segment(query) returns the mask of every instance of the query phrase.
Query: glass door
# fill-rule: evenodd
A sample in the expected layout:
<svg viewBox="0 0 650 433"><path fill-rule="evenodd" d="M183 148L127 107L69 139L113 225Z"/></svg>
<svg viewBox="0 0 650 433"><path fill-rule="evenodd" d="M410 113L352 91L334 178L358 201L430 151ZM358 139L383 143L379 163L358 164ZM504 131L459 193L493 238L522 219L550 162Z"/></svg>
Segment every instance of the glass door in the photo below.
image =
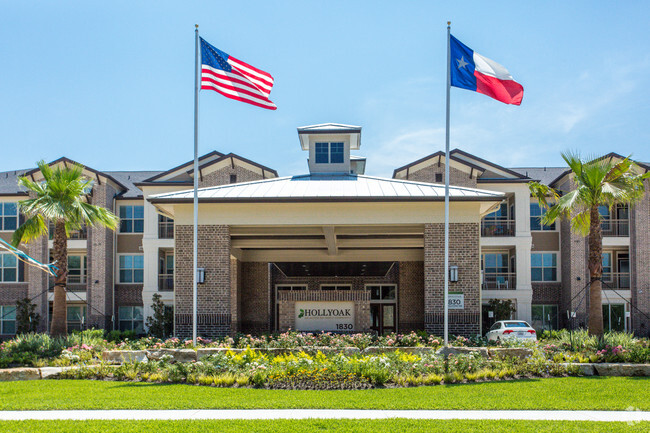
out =
<svg viewBox="0 0 650 433"><path fill-rule="evenodd" d="M624 304L603 304L603 318L604 328L605 332L616 331L625 331L625 308Z"/></svg>
<svg viewBox="0 0 650 433"><path fill-rule="evenodd" d="M370 328L375 331L380 335L397 331L397 314L396 303L397 299L396 295L397 289L397 285L370 285L365 288L370 291L370 314L371 324Z"/></svg>

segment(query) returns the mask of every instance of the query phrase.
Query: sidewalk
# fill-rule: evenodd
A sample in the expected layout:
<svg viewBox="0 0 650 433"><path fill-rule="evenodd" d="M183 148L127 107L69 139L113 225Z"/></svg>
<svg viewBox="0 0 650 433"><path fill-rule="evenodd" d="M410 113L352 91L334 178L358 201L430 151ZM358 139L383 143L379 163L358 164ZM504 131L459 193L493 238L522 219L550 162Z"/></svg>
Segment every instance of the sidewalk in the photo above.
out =
<svg viewBox="0 0 650 433"><path fill-rule="evenodd" d="M231 419L305 419L309 418L326 419L377 419L396 418L419 419L455 419L488 420L504 419L511 420L551 420L574 421L614 421L629 422L650 421L650 412L636 411L597 411L499 410L362 410L340 409L261 409L257 410L63 410L41 411L0 411L0 421L15 420L121 420L182 420Z"/></svg>

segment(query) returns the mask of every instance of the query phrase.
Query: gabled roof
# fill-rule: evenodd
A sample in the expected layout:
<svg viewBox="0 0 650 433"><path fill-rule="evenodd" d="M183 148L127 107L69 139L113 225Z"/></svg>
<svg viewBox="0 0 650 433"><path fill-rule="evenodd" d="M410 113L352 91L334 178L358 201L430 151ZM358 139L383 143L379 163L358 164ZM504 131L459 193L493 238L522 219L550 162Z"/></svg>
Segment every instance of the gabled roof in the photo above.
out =
<svg viewBox="0 0 650 433"><path fill-rule="evenodd" d="M193 166L194 160L189 161L168 170L161 172L149 178L143 180L142 183L148 182L152 182L165 176L173 174L175 172L183 170ZM215 157L220 157L224 156L224 154L215 150L199 157L199 164L207 159Z"/></svg>
<svg viewBox="0 0 650 433"><path fill-rule="evenodd" d="M398 168L394 170L393 178L396 178L398 173L431 160L434 163L441 161L445 158L445 151L438 151L408 164ZM484 168L472 163L456 157L451 151L450 153L450 160L466 166L471 168L479 172L483 172Z"/></svg>
<svg viewBox="0 0 650 433"><path fill-rule="evenodd" d="M112 176L107 173L96 170L84 165L77 162L66 157L62 157L47 164L50 166L62 163L66 166L69 164L72 165L78 165L82 167L86 170L94 174L99 178L99 176L105 177L115 183L119 187L126 191L128 188ZM41 170L37 167L24 173L23 176L31 176Z"/></svg>
<svg viewBox="0 0 650 433"><path fill-rule="evenodd" d="M268 167L233 153L229 153L218 158L199 165L199 170L204 170L204 169L217 163L225 161L231 159L236 159L248 164L256 167L260 169L264 172L272 173L276 178L278 175L277 171ZM193 167L186 172L193 175L194 169Z"/></svg>
<svg viewBox="0 0 650 433"><path fill-rule="evenodd" d="M606 158L613 159L620 159L622 160L627 158L615 152L611 152L607 154L595 159L595 160L608 159ZM573 171L570 169L566 169L548 184L551 187L564 177ZM644 163L631 160L636 164L648 172L650 170L650 166Z"/></svg>
<svg viewBox="0 0 650 433"><path fill-rule="evenodd" d="M518 167L516 168L511 168L511 170L515 171L523 175L528 177L532 180L536 180L543 184L548 185L562 173L567 169L564 167Z"/></svg>
<svg viewBox="0 0 650 433"><path fill-rule="evenodd" d="M27 190L23 187L18 185L18 179L23 176L32 169L22 169L20 170L15 170L0 172L0 195L26 195L28 194Z"/></svg>
<svg viewBox="0 0 650 433"><path fill-rule="evenodd" d="M435 184L349 174L312 174L278 178L242 183L203 188L199 189L199 200L203 202L329 202L352 201L356 202L367 201L383 202L394 201L443 201L445 196L445 186ZM450 201L497 201L503 199L504 193L476 189L450 186ZM152 203L187 203L193 201L193 190L151 195L149 199Z"/></svg>
<svg viewBox="0 0 650 433"><path fill-rule="evenodd" d="M482 164L488 167L494 168L494 169L508 173L516 178L523 179L528 179L527 176L522 175L512 170L491 162L476 156L468 153L456 148L449 153L469 159L474 162Z"/></svg>

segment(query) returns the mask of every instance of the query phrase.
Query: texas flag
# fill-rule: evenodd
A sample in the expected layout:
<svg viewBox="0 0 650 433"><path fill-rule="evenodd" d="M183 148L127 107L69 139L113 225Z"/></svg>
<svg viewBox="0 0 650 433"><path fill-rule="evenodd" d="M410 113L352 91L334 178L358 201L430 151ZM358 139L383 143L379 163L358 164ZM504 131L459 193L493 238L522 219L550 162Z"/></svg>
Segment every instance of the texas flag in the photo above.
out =
<svg viewBox="0 0 650 433"><path fill-rule="evenodd" d="M477 53L462 43L452 35L450 35L451 71L451 86L457 87L481 93L507 104L520 105L523 97L523 86L515 81L506 68L499 64Z"/></svg>

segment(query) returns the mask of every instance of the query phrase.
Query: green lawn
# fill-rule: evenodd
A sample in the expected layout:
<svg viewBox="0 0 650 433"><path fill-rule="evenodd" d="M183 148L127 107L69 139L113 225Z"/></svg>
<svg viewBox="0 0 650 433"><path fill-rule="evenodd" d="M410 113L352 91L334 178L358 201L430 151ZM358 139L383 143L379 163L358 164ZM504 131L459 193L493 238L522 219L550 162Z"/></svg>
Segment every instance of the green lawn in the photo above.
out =
<svg viewBox="0 0 650 433"><path fill-rule="evenodd" d="M0 382L0 410L96 409L203 409L301 408L402 409L475 409L624 410L631 407L650 411L650 378L594 377L589 378L567 377L543 379L409 388L379 389L356 391L295 391L204 387L204 386L72 380L53 380L10 382Z"/></svg>
<svg viewBox="0 0 650 433"><path fill-rule="evenodd" d="M634 425L622 423L548 421L438 420L414 420L392 419L390 420L279 420L247 421L243 420L231 421L81 421L38 421L0 422L0 431L8 433L76 433L80 432L101 433L149 433L153 431L160 433L180 432L185 433L201 433L216 431L221 433L262 432L276 432L280 431L295 433L321 431L345 433L352 432L382 433L411 432L428 432L465 433L475 431L495 433L526 432L537 433L592 432L649 432L650 423L641 423Z"/></svg>

